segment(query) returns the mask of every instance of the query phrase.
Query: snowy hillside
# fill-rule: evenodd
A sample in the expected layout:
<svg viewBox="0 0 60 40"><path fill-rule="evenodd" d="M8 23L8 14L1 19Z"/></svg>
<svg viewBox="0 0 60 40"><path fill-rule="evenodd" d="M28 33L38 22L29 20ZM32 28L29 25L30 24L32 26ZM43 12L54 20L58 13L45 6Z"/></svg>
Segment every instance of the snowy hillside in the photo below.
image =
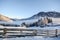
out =
<svg viewBox="0 0 60 40"><path fill-rule="evenodd" d="M16 23L20 25L21 24L25 22L26 24L30 24L38 21L39 20L41 20L41 18L48 17L51 19L52 19L52 23L56 25L56 24L60 24L60 13L58 12L53 11L49 12L39 12L39 13L34 15L31 17L24 19L11 19L15 22L12 23Z"/></svg>
<svg viewBox="0 0 60 40"><path fill-rule="evenodd" d="M30 25L35 25L36 27L37 24L40 25L41 19L48 18L50 18L52 20L51 24L50 23L46 25L51 25L52 25L52 22L54 26L55 25L60 25L60 13L58 12L53 11L51 12L40 12L28 18L24 19L16 19L12 18L10 19L14 22L9 22L1 21L0 19L0 23L11 24L18 25L22 25L20 24L25 23L29 25L32 24ZM2 16L3 20L4 18L3 17L5 16ZM45 20L44 19L44 21L45 21Z"/></svg>

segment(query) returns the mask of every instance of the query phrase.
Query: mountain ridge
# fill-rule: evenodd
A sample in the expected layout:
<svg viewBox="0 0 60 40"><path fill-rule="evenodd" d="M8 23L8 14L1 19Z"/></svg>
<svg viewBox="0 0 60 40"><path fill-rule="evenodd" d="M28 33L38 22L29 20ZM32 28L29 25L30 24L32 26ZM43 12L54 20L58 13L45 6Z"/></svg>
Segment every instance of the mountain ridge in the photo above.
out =
<svg viewBox="0 0 60 40"><path fill-rule="evenodd" d="M40 12L30 17L25 19L20 19L23 20L34 19L38 19L40 17L49 17L60 18L60 12L52 11L48 11L50 12Z"/></svg>
<svg viewBox="0 0 60 40"><path fill-rule="evenodd" d="M46 12L40 12L28 18L20 19L16 19L20 21L21 20L28 20L33 19L37 19L41 17L49 17L60 18L60 12L53 11L50 11ZM14 20L14 19L13 18L13 20Z"/></svg>

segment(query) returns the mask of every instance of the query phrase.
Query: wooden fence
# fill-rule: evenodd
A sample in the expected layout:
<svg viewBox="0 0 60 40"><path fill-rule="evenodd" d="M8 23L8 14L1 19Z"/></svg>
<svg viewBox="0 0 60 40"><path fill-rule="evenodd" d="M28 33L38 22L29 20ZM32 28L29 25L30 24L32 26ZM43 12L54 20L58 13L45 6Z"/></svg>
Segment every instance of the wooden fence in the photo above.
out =
<svg viewBox="0 0 60 40"><path fill-rule="evenodd" d="M6 37L11 36L39 36L52 37L56 37L60 35L60 30L59 29L51 30L43 29L39 29L37 30L38 29L33 29L23 28L25 29L21 28L23 29L19 28L20 29L16 28L15 29L13 28L8 29L10 28L0 28L0 37L4 37L2 36Z"/></svg>

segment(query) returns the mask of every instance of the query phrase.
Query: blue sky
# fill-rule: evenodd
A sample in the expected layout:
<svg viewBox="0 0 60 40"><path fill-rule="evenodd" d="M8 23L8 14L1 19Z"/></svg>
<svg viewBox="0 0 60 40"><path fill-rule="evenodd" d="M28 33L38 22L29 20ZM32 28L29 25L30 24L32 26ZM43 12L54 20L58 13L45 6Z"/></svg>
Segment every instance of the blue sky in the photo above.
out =
<svg viewBox="0 0 60 40"><path fill-rule="evenodd" d="M60 0L0 0L0 14L2 14L9 17L14 18L19 18L19 19L23 18L27 18L32 16L33 15L39 13L37 12L46 11L44 12L49 11L55 11L60 12Z"/></svg>

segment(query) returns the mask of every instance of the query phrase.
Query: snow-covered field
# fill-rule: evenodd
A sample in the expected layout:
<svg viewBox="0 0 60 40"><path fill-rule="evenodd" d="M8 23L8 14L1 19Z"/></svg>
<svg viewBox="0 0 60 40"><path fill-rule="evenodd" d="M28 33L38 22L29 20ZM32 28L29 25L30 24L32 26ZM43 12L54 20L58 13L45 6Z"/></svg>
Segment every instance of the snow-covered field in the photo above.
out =
<svg viewBox="0 0 60 40"><path fill-rule="evenodd" d="M50 37L46 38L40 37L38 36L34 36L36 37L26 37L14 38L0 38L0 40L60 40L60 37L48 38Z"/></svg>
<svg viewBox="0 0 60 40"><path fill-rule="evenodd" d="M31 37L17 37L17 38L0 38L0 40L60 40L60 37L52 37L51 39L50 37L41 37L41 36L35 36L33 37L31 36ZM60 29L60 26L56 26L56 27L52 26L51 27L49 26L49 27L43 27L43 28L40 27L30 27L28 29L37 29L38 30L38 29L48 29L48 30L55 30L55 29ZM34 20L27 20L27 21L15 21L15 22L13 22L14 24L19 24L20 25L22 22L30 23L30 22L36 22L37 20L34 19ZM53 20L53 22L54 24L53 25L57 25L57 24L60 24L60 20L58 22L55 22L57 19L56 20ZM3 23L3 22L0 22L0 23ZM35 21L34 20L35 20ZM55 22L55 23L54 23ZM12 23L11 23L12 24ZM55 23L56 23L56 24ZM49 24L50 25L50 24Z"/></svg>
<svg viewBox="0 0 60 40"><path fill-rule="evenodd" d="M29 36L27 37L22 37L10 38L0 38L0 40L60 40L60 37L47 37L35 36ZM47 29L51 30L54 29L52 30L56 29L60 29L60 26L56 26L58 27L46 27L42 28L38 27L31 27L28 29L32 28L30 29Z"/></svg>

